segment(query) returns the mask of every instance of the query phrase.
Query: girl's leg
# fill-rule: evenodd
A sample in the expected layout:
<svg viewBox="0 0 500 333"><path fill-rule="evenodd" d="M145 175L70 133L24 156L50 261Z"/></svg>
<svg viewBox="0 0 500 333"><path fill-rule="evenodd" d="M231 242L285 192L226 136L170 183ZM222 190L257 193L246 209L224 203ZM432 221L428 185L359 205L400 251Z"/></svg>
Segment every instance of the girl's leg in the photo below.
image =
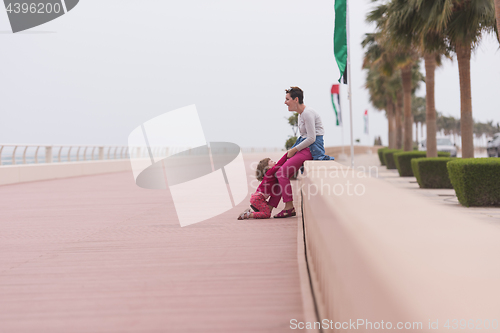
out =
<svg viewBox="0 0 500 333"><path fill-rule="evenodd" d="M238 218L236 219L241 220L247 219L252 217L251 212L251 210L249 209L247 209L241 213L238 217Z"/></svg>
<svg viewBox="0 0 500 333"><path fill-rule="evenodd" d="M266 211L268 212L255 212L251 213L250 217L252 217L256 219L269 219L271 216L271 214L269 210Z"/></svg>
<svg viewBox="0 0 500 333"><path fill-rule="evenodd" d="M259 211L260 212L252 212L251 217L259 219L263 219L270 218L271 214L271 211L267 203L264 199L262 195L258 194L252 194L250 201L251 204L256 207Z"/></svg>
<svg viewBox="0 0 500 333"><path fill-rule="evenodd" d="M281 188L281 194L283 198L285 205L285 210L293 209L293 196L292 189L289 178L297 172L306 160L312 160L312 156L310 152L309 147L298 152L292 157L285 162L281 168L277 171L275 175L277 178Z"/></svg>

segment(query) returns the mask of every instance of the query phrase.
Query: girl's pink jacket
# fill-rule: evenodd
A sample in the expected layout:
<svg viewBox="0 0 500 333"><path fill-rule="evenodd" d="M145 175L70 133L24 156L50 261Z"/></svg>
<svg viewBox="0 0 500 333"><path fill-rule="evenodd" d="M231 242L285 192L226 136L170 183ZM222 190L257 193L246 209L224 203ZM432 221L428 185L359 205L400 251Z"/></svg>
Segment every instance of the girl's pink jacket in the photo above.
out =
<svg viewBox="0 0 500 333"><path fill-rule="evenodd" d="M272 193L272 186L278 183L276 176L275 178L275 174L284 163L286 162L287 158L287 153L285 153L281 159L277 162L275 166L274 166L268 170L267 170L261 183L257 189L256 192L261 192L267 197L265 198L269 197Z"/></svg>

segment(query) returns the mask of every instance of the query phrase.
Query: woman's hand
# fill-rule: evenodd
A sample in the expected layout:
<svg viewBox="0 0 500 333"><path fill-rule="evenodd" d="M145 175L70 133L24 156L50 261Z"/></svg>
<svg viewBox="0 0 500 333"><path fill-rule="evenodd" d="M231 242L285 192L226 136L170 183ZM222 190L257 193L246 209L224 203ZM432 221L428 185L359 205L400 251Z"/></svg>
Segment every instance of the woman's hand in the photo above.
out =
<svg viewBox="0 0 500 333"><path fill-rule="evenodd" d="M295 148L290 148L292 149L288 150L287 154L287 158L291 158L292 157L298 152L297 148L293 147Z"/></svg>

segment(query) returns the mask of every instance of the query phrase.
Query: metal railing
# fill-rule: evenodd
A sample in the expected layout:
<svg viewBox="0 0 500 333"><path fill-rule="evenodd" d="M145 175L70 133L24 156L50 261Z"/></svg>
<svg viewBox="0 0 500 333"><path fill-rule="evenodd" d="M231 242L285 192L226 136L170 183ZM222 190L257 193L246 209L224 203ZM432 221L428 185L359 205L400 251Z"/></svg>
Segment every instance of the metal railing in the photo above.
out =
<svg viewBox="0 0 500 333"><path fill-rule="evenodd" d="M73 162L99 160L105 160L131 158L148 158L150 153L157 157L160 156L169 156L185 150L187 147L152 147L149 149L145 147L112 146L96 145L59 145L37 144L0 144L0 165L5 165L28 164ZM280 152L282 148L246 147L241 150L244 153Z"/></svg>
<svg viewBox="0 0 500 333"><path fill-rule="evenodd" d="M243 147L241 149L243 153L258 153L273 152L277 152L284 151L284 148L272 147Z"/></svg>
<svg viewBox="0 0 500 333"><path fill-rule="evenodd" d="M128 158L129 150L128 146L113 146L91 145L55 145L33 144L0 144L0 165L32 164L62 162L73 162L94 160L115 159L119 159ZM44 154L40 156L42 150Z"/></svg>

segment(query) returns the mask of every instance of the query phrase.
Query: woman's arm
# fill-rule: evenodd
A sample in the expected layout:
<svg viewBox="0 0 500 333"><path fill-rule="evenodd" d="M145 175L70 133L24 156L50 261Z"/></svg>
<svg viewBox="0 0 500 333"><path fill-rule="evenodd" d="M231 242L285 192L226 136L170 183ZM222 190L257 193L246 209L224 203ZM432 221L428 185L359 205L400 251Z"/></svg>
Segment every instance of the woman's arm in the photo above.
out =
<svg viewBox="0 0 500 333"><path fill-rule="evenodd" d="M285 153L279 161L271 168L267 170L264 177L273 177L274 175L281 166L286 162L287 158L287 153Z"/></svg>
<svg viewBox="0 0 500 333"><path fill-rule="evenodd" d="M282 157L276 164L275 166L281 166L286 162L287 158L287 154L285 153Z"/></svg>
<svg viewBox="0 0 500 333"><path fill-rule="evenodd" d="M315 142L316 138L315 117L313 112L306 112L306 111L301 114L302 119L303 118L306 130L306 139L296 146L297 151L300 151L308 147Z"/></svg>

